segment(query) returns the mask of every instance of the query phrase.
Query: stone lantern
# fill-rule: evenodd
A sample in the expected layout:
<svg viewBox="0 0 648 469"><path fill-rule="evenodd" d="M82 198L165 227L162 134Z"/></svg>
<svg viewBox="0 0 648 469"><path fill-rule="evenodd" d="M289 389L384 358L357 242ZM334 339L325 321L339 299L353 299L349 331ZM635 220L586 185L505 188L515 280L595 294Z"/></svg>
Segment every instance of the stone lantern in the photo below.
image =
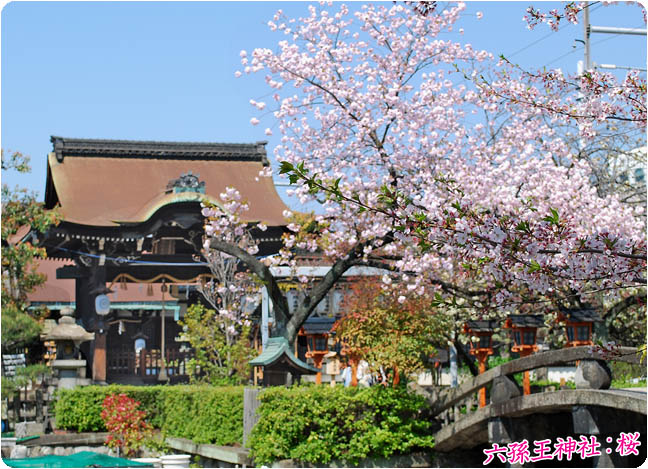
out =
<svg viewBox="0 0 648 469"><path fill-rule="evenodd" d="M85 378L86 360L80 359L80 354L79 347L82 342L94 340L94 333L89 333L82 327L76 324L73 315L73 310L70 308L65 308L61 310L61 317L56 325L45 335L44 339L48 341L54 341L56 345L56 357L51 366L58 377L58 387L68 389L80 385L89 384L90 380Z"/></svg>

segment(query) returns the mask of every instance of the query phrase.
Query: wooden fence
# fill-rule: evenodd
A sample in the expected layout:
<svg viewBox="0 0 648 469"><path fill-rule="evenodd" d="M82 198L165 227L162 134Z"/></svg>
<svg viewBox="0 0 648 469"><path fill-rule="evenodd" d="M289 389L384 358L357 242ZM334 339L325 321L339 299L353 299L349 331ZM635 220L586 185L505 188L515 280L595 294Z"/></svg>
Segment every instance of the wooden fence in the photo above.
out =
<svg viewBox="0 0 648 469"><path fill-rule="evenodd" d="M149 377L158 375L159 374L162 363L160 350L149 350L143 349L138 352L130 350L123 350L111 351L107 359L107 371L111 375ZM165 361L166 371L169 376L186 376L188 373L188 362L193 356L193 352L189 351L181 351L178 349L167 349L165 355Z"/></svg>

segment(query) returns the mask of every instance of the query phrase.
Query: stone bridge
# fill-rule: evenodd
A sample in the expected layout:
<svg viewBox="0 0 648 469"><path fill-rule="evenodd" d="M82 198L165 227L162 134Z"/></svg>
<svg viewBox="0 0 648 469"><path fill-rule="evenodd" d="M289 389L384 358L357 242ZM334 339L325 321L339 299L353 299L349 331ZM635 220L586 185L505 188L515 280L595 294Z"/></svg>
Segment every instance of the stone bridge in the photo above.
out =
<svg viewBox="0 0 648 469"><path fill-rule="evenodd" d="M636 348L622 347L612 356L605 357L588 346L584 346L538 353L503 364L464 382L459 387L446 389L414 387L417 392L424 395L431 405L433 415L442 425L435 435L435 450L443 452L471 449L495 443L502 445L526 439L532 449L532 441L578 435L596 435L604 449L609 436L614 442L621 432L641 432L643 457L639 464L645 459L647 405L645 388L621 389L609 389L611 374L605 360L639 364L640 358ZM576 374L576 388L524 395L512 375L537 368L578 362ZM619 461L615 454L608 455L604 452L595 462L596 467L613 467L625 465L625 461ZM478 407L476 392L483 387L489 388L490 400L485 407Z"/></svg>

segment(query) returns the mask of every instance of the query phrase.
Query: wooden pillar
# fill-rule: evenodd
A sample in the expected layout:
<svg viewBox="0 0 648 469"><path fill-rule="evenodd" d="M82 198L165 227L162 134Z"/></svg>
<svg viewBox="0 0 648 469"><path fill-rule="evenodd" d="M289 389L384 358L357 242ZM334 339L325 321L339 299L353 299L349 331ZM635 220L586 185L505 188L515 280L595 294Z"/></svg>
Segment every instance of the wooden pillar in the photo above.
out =
<svg viewBox="0 0 648 469"><path fill-rule="evenodd" d="M528 370L523 372L523 395L531 395L530 386L530 374ZM525 348L519 352L520 358L528 356L533 353L534 350Z"/></svg>
<svg viewBox="0 0 648 469"><path fill-rule="evenodd" d="M321 384L322 380L322 375L321 368L324 355L319 354L315 354L313 357L314 366L320 369L320 370L316 375L316 384Z"/></svg>
<svg viewBox="0 0 648 469"><path fill-rule="evenodd" d="M393 382L393 388L395 388L399 385L400 381L400 377L399 372L397 366L394 366L393 371L394 375Z"/></svg>
<svg viewBox="0 0 648 469"><path fill-rule="evenodd" d="M90 288L90 269L80 266L77 269L75 280L75 319L80 319L82 326L88 331L94 331L94 305L91 305L87 294ZM86 360L86 376L92 379L93 373L93 369L94 341L88 341L80 344L80 349Z"/></svg>
<svg viewBox="0 0 648 469"><path fill-rule="evenodd" d="M107 361L106 352L106 334L97 332L95 336L94 346L93 367L93 381L98 382L106 382L106 365Z"/></svg>
<svg viewBox="0 0 648 469"><path fill-rule="evenodd" d="M257 388L246 387L244 390L243 431L243 445L246 446L248 442L248 439L254 427L259 420L259 416L257 410L260 404L258 397L261 390Z"/></svg>
<svg viewBox="0 0 648 469"><path fill-rule="evenodd" d="M139 368L140 376L145 377L146 375L146 368L147 352L145 349L141 349L139 353Z"/></svg>
<svg viewBox="0 0 648 469"><path fill-rule="evenodd" d="M529 371L525 371L523 374L523 394L526 395L530 395L530 382Z"/></svg>
<svg viewBox="0 0 648 469"><path fill-rule="evenodd" d="M479 374L485 373L486 369L486 362L488 355L487 353L480 353L477 355L479 363ZM486 400L486 389L487 388L483 387L479 389L479 407L485 407L487 403Z"/></svg>
<svg viewBox="0 0 648 469"><path fill-rule="evenodd" d="M82 349L86 355L86 359L90 362L92 373L92 378L95 382L104 383L106 379L106 361L107 345L106 336L108 325L104 323L103 318L97 315L94 304L96 297L104 292L106 275L105 266L98 266L95 259L89 266L77 259L78 276L76 280L75 296L76 308L76 317L81 319L82 325L86 330L95 332L95 338L88 349Z"/></svg>

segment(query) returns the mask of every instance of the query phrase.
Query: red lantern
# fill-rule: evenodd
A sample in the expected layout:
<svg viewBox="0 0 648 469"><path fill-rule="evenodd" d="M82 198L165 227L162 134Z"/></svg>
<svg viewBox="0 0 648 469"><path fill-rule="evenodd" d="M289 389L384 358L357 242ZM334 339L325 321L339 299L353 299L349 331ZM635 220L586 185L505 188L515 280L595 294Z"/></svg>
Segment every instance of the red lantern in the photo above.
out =
<svg viewBox="0 0 648 469"><path fill-rule="evenodd" d="M582 309L565 309L561 310L558 316L558 322L564 323L567 342L564 347L572 347L589 345L593 345L592 334L592 323L601 321L600 317L596 311L590 308L584 308Z"/></svg>
<svg viewBox="0 0 648 469"><path fill-rule="evenodd" d="M514 344L510 351L519 353L520 357L525 357L537 351L538 347L536 343L537 329L545 324L541 315L510 315L505 322L504 327L510 329L511 336ZM524 395L530 395L530 386L529 371L524 371L523 384Z"/></svg>
<svg viewBox="0 0 648 469"><path fill-rule="evenodd" d="M496 325L496 321L468 321L464 326L464 332L472 337L477 337L477 341L470 341L470 354L476 356L478 360L480 374L486 372L486 361L488 356L493 354L492 341L492 337ZM486 404L486 389L482 387L479 391L479 406L483 408Z"/></svg>
<svg viewBox="0 0 648 469"><path fill-rule="evenodd" d="M321 369L323 359L329 352L328 341L329 333L309 333L305 332L304 328L300 328L299 335L305 335L307 340L307 347L306 358L313 358L314 366ZM316 374L316 383L321 384L322 375L321 371Z"/></svg>

